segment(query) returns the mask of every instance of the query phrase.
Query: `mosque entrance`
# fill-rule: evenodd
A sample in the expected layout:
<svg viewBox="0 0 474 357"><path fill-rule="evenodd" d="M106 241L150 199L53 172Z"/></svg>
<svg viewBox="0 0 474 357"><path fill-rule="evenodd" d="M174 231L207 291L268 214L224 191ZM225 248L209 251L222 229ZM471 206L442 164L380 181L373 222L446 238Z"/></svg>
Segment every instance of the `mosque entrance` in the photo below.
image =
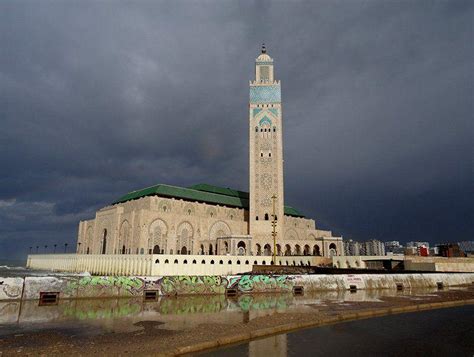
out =
<svg viewBox="0 0 474 357"><path fill-rule="evenodd" d="M181 252L182 255L186 255L188 252L186 247L184 247L186 246L182 247Z"/></svg>
<svg viewBox="0 0 474 357"><path fill-rule="evenodd" d="M160 254L160 249L159 245L155 245L153 249L153 254Z"/></svg>

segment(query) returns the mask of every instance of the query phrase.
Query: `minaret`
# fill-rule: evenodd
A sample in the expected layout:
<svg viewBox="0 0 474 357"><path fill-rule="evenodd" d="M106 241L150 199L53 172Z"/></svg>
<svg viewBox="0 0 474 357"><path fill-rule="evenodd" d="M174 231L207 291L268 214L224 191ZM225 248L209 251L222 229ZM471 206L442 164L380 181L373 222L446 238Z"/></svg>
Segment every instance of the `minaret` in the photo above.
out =
<svg viewBox="0 0 474 357"><path fill-rule="evenodd" d="M277 243L282 241L283 233L284 203L283 176L282 114L280 81L274 80L274 69L273 60L266 52L264 44L260 55L256 58L255 69L255 80L250 82L249 113L249 188L250 192L249 213L249 232L252 237L252 254L257 255L257 243L261 248L261 254L272 254L264 250L265 245L269 244L273 253L272 220L273 205L272 196L276 195L275 208L277 223Z"/></svg>

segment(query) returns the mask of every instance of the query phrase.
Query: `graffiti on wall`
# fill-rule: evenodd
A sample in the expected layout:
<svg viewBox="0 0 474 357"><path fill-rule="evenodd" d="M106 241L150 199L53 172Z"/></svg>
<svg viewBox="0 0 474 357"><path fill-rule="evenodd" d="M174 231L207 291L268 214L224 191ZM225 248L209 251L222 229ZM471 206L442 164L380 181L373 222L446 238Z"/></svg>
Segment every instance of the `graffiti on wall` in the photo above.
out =
<svg viewBox="0 0 474 357"><path fill-rule="evenodd" d="M0 278L0 300L22 299L21 298L23 287L23 278Z"/></svg>
<svg viewBox="0 0 474 357"><path fill-rule="evenodd" d="M142 295L144 290L149 287L153 287L156 283L153 281L138 277L118 276L119 277L109 276L90 276L86 277L83 277L77 280L69 281L66 288L66 293L73 293L75 292L78 297L120 296L137 296Z"/></svg>
<svg viewBox="0 0 474 357"><path fill-rule="evenodd" d="M240 276L231 276L227 277L215 276L172 276L162 277L158 282L159 287L162 295L176 295L199 294L224 294L227 289L235 289L239 292L243 293L262 292L273 292L278 291L280 292L291 291L294 285L293 277L286 275L273 276L263 275L244 275Z"/></svg>
<svg viewBox="0 0 474 357"><path fill-rule="evenodd" d="M231 288L236 289L240 292L244 293L257 292L291 291L294 285L293 277L286 275L273 276L265 275L243 275L241 276L228 277L228 281L227 288Z"/></svg>
<svg viewBox="0 0 474 357"><path fill-rule="evenodd" d="M163 295L194 294L223 294L225 293L227 281L225 277L217 276L166 276L161 278L159 282L160 290Z"/></svg>

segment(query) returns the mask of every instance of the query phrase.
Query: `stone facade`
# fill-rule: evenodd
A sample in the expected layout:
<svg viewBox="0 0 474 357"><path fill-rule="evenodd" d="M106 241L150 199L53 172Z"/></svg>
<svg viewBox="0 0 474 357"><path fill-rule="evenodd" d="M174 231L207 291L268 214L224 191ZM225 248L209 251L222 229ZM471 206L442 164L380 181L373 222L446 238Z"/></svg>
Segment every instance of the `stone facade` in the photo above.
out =
<svg viewBox="0 0 474 357"><path fill-rule="evenodd" d="M80 222L77 251L81 254L158 254L213 255L273 255L274 243L272 234L274 221L276 233L276 251L278 256L303 255L325 256L344 255L341 237L333 237L331 232L317 229L314 220L284 214L282 115L280 82L274 79L273 59L267 54L264 47L261 55L257 57L255 68L255 80L250 82L249 113L249 199L248 209L204 203L196 200L165 197L157 195L141 197L109 206L97 211L95 219Z"/></svg>

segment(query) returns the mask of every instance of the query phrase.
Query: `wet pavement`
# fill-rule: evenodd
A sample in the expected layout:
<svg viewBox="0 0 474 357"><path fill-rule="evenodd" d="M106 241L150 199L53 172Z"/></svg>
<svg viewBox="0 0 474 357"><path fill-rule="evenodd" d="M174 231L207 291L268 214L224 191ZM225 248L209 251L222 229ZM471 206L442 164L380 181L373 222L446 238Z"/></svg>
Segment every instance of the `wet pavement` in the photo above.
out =
<svg viewBox="0 0 474 357"><path fill-rule="evenodd" d="M161 323L161 328L173 330L189 329L205 322L226 323L239 322L264 315L288 311L295 312L303 312L309 309L318 309L331 307L332 310L345 309L354 303L369 302L380 304L384 298L394 297L416 301L431 296L436 296L437 289L421 289L409 291L379 290L337 291L310 293L298 297L291 294L268 294L242 295L235 297L227 297L223 295L160 297L155 301L146 302L141 298L96 299L60 300L56 306L39 306L38 301L8 302L0 302L0 336L44 330L45 328L71 330L75 333L96 334L114 332L131 332L141 330L136 324L145 321L156 321Z"/></svg>
<svg viewBox="0 0 474 357"><path fill-rule="evenodd" d="M460 356L472 357L474 353L474 304L460 307L419 312L412 314L401 314L354 321L304 330L286 334L282 334L201 354L206 357L261 356L283 357L290 356L428 356Z"/></svg>
<svg viewBox="0 0 474 357"><path fill-rule="evenodd" d="M411 290L378 290L336 291L313 293L306 292L302 297L289 294L260 294L229 297L221 295L160 297L155 301L144 302L142 298L62 300L55 306L39 306L37 301L17 302L0 302L0 351L7 355L13 352L55 354L111 354L123 352L122 345L127 345L126 351L142 354L160 353L180 346L212 340L238 332L252 331L294 322L312 321L353 311L411 305L426 302L474 299L474 286L441 290L434 289Z"/></svg>

